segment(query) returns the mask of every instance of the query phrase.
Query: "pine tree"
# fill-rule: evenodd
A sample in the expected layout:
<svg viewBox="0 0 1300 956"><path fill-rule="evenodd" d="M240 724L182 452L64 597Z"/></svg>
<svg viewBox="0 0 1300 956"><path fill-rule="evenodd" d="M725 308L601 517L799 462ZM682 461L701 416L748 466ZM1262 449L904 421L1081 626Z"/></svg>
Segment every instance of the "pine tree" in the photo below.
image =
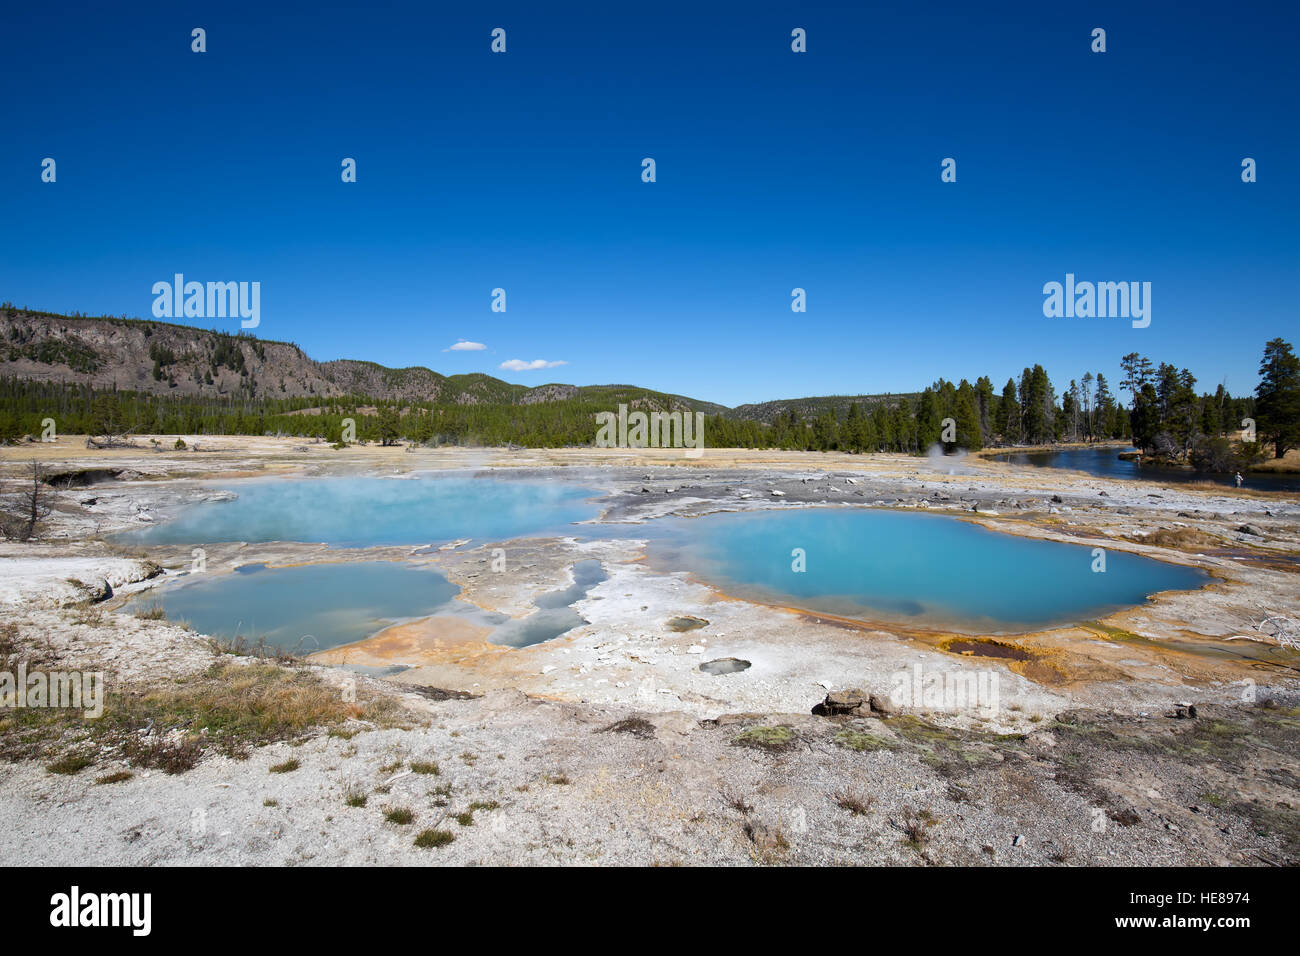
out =
<svg viewBox="0 0 1300 956"><path fill-rule="evenodd" d="M1104 374L1098 372L1096 378L1096 385L1094 402L1098 421L1097 432L1100 436L1107 438L1116 437L1115 411L1112 397Z"/></svg>
<svg viewBox="0 0 1300 956"><path fill-rule="evenodd" d="M995 395L991 381L988 376L981 376L976 381L975 388L978 406L981 434L981 445L986 444L991 437L993 431L992 422L997 399Z"/></svg>
<svg viewBox="0 0 1300 956"><path fill-rule="evenodd" d="M1291 345L1279 337L1266 343L1260 366L1261 380L1256 390L1257 400L1256 408L1257 428L1263 442L1274 444L1274 458L1283 458L1289 449L1300 446L1300 361L1293 352Z"/></svg>
<svg viewBox="0 0 1300 956"><path fill-rule="evenodd" d="M1134 445L1140 449L1150 449L1155 447L1156 438L1160 431L1159 410L1159 399L1155 387L1148 382L1142 385L1135 397L1131 417L1132 440Z"/></svg>
<svg viewBox="0 0 1300 956"><path fill-rule="evenodd" d="M1009 378L1003 390L1001 401L998 411L998 418L997 429L1003 441L1008 444L1016 444L1021 440L1022 436L1020 429L1020 410L1015 381Z"/></svg>
<svg viewBox="0 0 1300 956"><path fill-rule="evenodd" d="M396 443L399 434L400 422L398 410L392 406L386 406L380 410L376 427L376 434L382 446L388 446Z"/></svg>
<svg viewBox="0 0 1300 956"><path fill-rule="evenodd" d="M980 424L975 390L964 380L957 392L955 418L957 429L957 445L968 450L977 450L983 447L982 434Z"/></svg>
<svg viewBox="0 0 1300 956"><path fill-rule="evenodd" d="M942 423L936 396L931 388L926 388L922 393L919 400L916 416L916 424L919 449L923 451L930 448L939 441L942 431Z"/></svg>
<svg viewBox="0 0 1300 956"><path fill-rule="evenodd" d="M1053 422L1049 416L1049 410L1052 403L1050 381L1041 365L1035 365L1032 370L1027 370L1027 379L1022 412L1025 438L1031 443L1040 444L1049 440L1052 434Z"/></svg>
<svg viewBox="0 0 1300 956"><path fill-rule="evenodd" d="M1081 380L1081 386L1080 393L1085 437L1088 441L1092 441L1094 433L1093 377L1091 372L1086 372Z"/></svg>
<svg viewBox="0 0 1300 956"><path fill-rule="evenodd" d="M1120 383L1120 387L1131 392L1131 405L1136 402L1138 394L1146 383L1151 380L1152 372L1152 363L1147 359L1135 352L1125 355L1121 360L1121 368L1125 374Z"/></svg>
<svg viewBox="0 0 1300 956"><path fill-rule="evenodd" d="M850 404L844 425L842 447L850 452L859 453L863 451L864 445L864 430L863 426L864 420L861 409L858 403L854 402Z"/></svg>

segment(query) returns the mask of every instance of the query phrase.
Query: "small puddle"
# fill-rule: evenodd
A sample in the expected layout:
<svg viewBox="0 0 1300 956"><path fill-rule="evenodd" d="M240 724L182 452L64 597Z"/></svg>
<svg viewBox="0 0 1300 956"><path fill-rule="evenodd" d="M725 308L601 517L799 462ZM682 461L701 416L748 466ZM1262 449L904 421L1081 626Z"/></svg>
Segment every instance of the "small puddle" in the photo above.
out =
<svg viewBox="0 0 1300 956"><path fill-rule="evenodd" d="M666 627L673 632L685 632L707 626L709 622L704 619L687 615L689 616L680 616L669 619L666 623Z"/></svg>
<svg viewBox="0 0 1300 956"><path fill-rule="evenodd" d="M704 662L699 665L699 670L709 675L722 675L741 672L748 669L752 666L750 661L731 657Z"/></svg>

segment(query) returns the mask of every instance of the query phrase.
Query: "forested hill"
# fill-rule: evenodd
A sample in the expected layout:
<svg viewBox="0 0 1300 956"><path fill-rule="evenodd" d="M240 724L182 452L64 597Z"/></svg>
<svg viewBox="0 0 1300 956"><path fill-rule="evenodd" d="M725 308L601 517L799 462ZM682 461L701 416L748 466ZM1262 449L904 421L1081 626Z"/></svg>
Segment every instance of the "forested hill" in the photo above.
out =
<svg viewBox="0 0 1300 956"><path fill-rule="evenodd" d="M652 408L691 410L714 414L727 410L720 405L628 385L582 386L553 383L532 387L512 384L486 374L444 375L420 366L397 369L354 359L315 361L294 344L152 320L104 316L63 315L17 309L7 304L0 307L0 377L105 390L129 391L173 398L209 398L217 401L368 398L381 402L424 402L439 405L529 405L585 398L593 402L623 401Z"/></svg>
<svg viewBox="0 0 1300 956"><path fill-rule="evenodd" d="M527 405L578 400L609 406L622 402L639 407L696 411L771 425L783 414L810 422L828 411L843 419L852 404L867 412L875 406L914 402L919 394L832 396L774 400L730 409L715 403L631 385L577 386L555 382L533 387L512 384L483 373L445 376L422 366L395 369L358 359L312 360L295 344L153 320L106 316L65 315L0 306L0 376L36 382L136 392L172 398L212 398L220 401L369 398L381 402L418 402L439 405Z"/></svg>
<svg viewBox="0 0 1300 956"><path fill-rule="evenodd" d="M799 420L814 420L830 410L839 419L846 417L850 407L857 404L862 411L869 411L876 405L892 406L902 402L913 403L919 396L919 392L895 394L845 395L822 396L774 400L761 403L740 405L730 410L727 414L730 418L754 420L772 425L779 417L793 413Z"/></svg>
<svg viewBox="0 0 1300 956"><path fill-rule="evenodd" d="M313 361L295 344L139 319L53 315L0 306L0 443L40 434L47 418L64 434L284 434L338 440L351 420L361 440L532 446L589 445L597 439L596 416L625 405L643 411L691 411L705 414L709 446L923 453L937 443L974 450L985 446L1124 439L1160 458L1218 471L1244 467L1267 453L1279 458L1300 444L1300 360L1289 343L1279 337L1265 343L1255 394L1231 396L1221 384L1212 393L1199 389L1190 371L1131 352L1118 360L1124 377L1114 387L1100 371L1054 383L1040 363L1026 368L999 390L987 375L954 383L940 378L918 393L789 399L731 408L630 385L515 385L484 374L445 376L424 367L394 369L358 360Z"/></svg>

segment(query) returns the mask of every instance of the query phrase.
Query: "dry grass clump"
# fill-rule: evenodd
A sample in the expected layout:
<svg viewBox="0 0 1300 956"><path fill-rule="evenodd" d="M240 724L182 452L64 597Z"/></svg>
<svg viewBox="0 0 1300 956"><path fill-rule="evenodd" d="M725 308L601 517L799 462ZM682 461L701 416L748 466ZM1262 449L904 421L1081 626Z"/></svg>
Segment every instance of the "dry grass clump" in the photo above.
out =
<svg viewBox="0 0 1300 956"><path fill-rule="evenodd" d="M629 717L621 720L599 729L596 733L617 733L628 734L645 739L652 739L655 735L655 726L649 721L641 717Z"/></svg>
<svg viewBox="0 0 1300 956"><path fill-rule="evenodd" d="M184 738L177 740L163 740L128 736L122 743L122 755L136 768L158 768L171 775L180 774L196 766L202 755L202 747L196 739Z"/></svg>
<svg viewBox="0 0 1300 956"><path fill-rule="evenodd" d="M746 816L754 812L754 806L745 798L741 795L724 789L721 793L724 803L730 808Z"/></svg>
<svg viewBox="0 0 1300 956"><path fill-rule="evenodd" d="M931 836L930 830L938 823L937 818L928 810L917 811L910 809L905 812L903 823L894 825L903 831L906 844L919 851L929 843Z"/></svg>
<svg viewBox="0 0 1300 956"><path fill-rule="evenodd" d="M301 649L301 644L292 650L285 649L269 643L264 636L251 641L246 635L239 635L232 639L209 638L207 642L210 649L216 654L240 657L250 657L285 665L301 663L302 656L296 652Z"/></svg>
<svg viewBox="0 0 1300 956"><path fill-rule="evenodd" d="M350 720L363 720L378 726L403 726L404 709L389 697L347 701L339 688L331 686L311 672L261 661L245 663L225 660L202 673L155 686L110 691L105 697L102 717L87 720L80 709L22 708L0 717L0 760L42 759L68 773L77 753L116 751L132 765L178 774L194 767L206 751L214 750L236 758L245 758L253 747L301 739L318 730L340 726Z"/></svg>
<svg viewBox="0 0 1300 956"><path fill-rule="evenodd" d="M1265 500L1275 500L1286 497L1291 493L1284 490L1277 490L1251 487L1251 477L1250 473L1245 473L1246 484L1241 488L1237 488L1233 485L1207 480L1197 480L1178 483L1180 488L1190 489L1213 492L1217 494L1233 497L1241 497Z"/></svg>
<svg viewBox="0 0 1300 956"><path fill-rule="evenodd" d="M60 756L45 766L48 773L63 775L74 775L94 763L93 757L83 753L71 753Z"/></svg>
<svg viewBox="0 0 1300 956"><path fill-rule="evenodd" d="M421 848L438 848L454 842L456 836L449 831L441 829L425 829L418 833L414 841L415 846Z"/></svg>
<svg viewBox="0 0 1300 956"><path fill-rule="evenodd" d="M9 658L18 655L22 647L17 624L13 622L6 622L0 625L0 662L5 661Z"/></svg>
<svg viewBox="0 0 1300 956"><path fill-rule="evenodd" d="M184 728L193 735L203 732L212 745L227 752L299 737L314 728L340 724L350 718L366 715L367 705L343 701L341 692L310 673L260 663L246 666L219 662L203 674L154 689L121 695L106 708L104 719L123 728L147 723L159 729Z"/></svg>
<svg viewBox="0 0 1300 956"><path fill-rule="evenodd" d="M1143 544L1179 550L1198 550L1209 547L1221 547L1227 544L1221 537L1193 528L1161 528L1144 535L1132 534L1125 536L1127 540Z"/></svg>
<svg viewBox="0 0 1300 956"><path fill-rule="evenodd" d="M861 794L849 791L841 791L835 795L836 804L856 816L867 815L874 802L874 796L867 794Z"/></svg>
<svg viewBox="0 0 1300 956"><path fill-rule="evenodd" d="M742 831L752 845L754 859L758 862L766 864L778 862L791 847L783 829L778 825L771 825L747 816L742 822Z"/></svg>

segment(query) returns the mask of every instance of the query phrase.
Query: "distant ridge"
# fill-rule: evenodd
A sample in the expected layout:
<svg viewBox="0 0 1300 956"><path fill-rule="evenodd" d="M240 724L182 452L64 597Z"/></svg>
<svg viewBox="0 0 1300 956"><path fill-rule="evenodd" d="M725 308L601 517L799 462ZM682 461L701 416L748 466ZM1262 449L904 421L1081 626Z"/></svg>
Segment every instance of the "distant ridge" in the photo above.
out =
<svg viewBox="0 0 1300 956"><path fill-rule="evenodd" d="M614 385L580 386L550 383L534 387L509 383L481 372L446 376L420 365L397 369L358 359L313 360L296 344L148 319L105 316L64 315L23 309L0 305L0 375L30 380L190 397L301 398L366 397L384 401L415 401L460 405L529 405L580 398L700 411L711 415L727 411L726 406L633 386Z"/></svg>
<svg viewBox="0 0 1300 956"><path fill-rule="evenodd" d="M754 420L770 424L780 416L792 411L800 420L813 420L830 409L840 418L845 417L851 405L858 404L864 412L868 412L876 405L882 403L892 405L901 400L913 402L920 396L919 392L890 394L865 394L846 396L835 395L775 400L761 403L740 405L728 411L727 415L732 418Z"/></svg>
<svg viewBox="0 0 1300 956"><path fill-rule="evenodd" d="M579 386L555 382L532 387L510 383L483 373L444 375L422 366L391 368L362 359L313 360L297 344L157 320L112 316L66 315L0 304L0 377L196 398L319 398L323 400L362 397L388 402L427 402L463 406L525 406L581 400L650 408L688 410L767 423L790 411L807 421L832 408L841 417L854 401L868 411L874 404L915 398L916 394L807 397L731 407L627 384Z"/></svg>

